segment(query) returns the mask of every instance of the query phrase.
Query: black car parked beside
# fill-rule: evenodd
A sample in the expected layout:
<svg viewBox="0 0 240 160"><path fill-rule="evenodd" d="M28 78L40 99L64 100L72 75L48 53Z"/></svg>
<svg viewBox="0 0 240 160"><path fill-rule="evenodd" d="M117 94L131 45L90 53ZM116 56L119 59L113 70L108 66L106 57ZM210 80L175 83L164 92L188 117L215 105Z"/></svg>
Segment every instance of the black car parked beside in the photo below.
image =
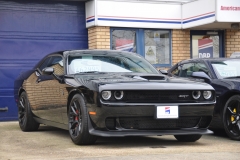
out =
<svg viewBox="0 0 240 160"><path fill-rule="evenodd" d="M240 58L220 58L202 59L198 58L194 59L184 60L178 63L168 70L168 75L174 77L181 77L185 79L193 80L198 81L204 81L211 85L215 89L216 93L217 102L214 111L214 115L212 123L210 125L210 129L215 129L224 128L226 132L230 138L236 140L240 140Z"/></svg>

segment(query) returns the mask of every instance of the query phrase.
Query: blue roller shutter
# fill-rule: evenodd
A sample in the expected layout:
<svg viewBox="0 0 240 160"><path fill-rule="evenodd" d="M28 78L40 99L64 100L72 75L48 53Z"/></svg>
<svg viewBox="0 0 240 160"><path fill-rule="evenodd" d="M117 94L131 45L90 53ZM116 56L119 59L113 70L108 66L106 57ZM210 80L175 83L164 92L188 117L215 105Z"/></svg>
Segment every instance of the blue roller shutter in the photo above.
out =
<svg viewBox="0 0 240 160"><path fill-rule="evenodd" d="M40 1L31 0L27 1L0 1L0 121L11 120L17 120L17 109L13 95L13 90L14 80L22 71L27 70L33 67L39 59L43 57L48 53L61 50L72 49L84 49L88 48L88 34L85 25L85 2L74 2Z"/></svg>

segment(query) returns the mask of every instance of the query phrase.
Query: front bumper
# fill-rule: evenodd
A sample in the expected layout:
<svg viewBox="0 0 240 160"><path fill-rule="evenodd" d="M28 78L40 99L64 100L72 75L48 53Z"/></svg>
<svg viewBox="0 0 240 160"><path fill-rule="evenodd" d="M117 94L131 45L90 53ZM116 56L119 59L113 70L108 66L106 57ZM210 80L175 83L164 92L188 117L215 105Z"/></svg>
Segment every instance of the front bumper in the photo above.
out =
<svg viewBox="0 0 240 160"><path fill-rule="evenodd" d="M92 106L87 110L96 112L96 115L90 115L89 128L89 133L94 135L101 136L141 136L164 135L173 135L196 134L211 134L212 132L206 129L211 122L214 106L215 103L193 103L178 104L173 103L169 104L143 104L133 103L135 104L104 103L102 102L100 107ZM156 113L156 106L169 106L171 105L175 106L177 105L179 110L179 118L174 120L175 119L155 119ZM188 123L188 118L191 125L189 126L182 123ZM191 119L195 119L197 122L191 122ZM110 123L112 126L108 127Z"/></svg>
<svg viewBox="0 0 240 160"><path fill-rule="evenodd" d="M120 130L114 131L105 131L97 130L92 127L89 127L89 133L92 135L104 137L118 137L135 136L152 136L169 135L193 135L198 134L202 135L207 134L212 134L213 132L207 129L199 129L191 128L187 129L169 130L150 130L152 131L144 130L124 130L118 131Z"/></svg>

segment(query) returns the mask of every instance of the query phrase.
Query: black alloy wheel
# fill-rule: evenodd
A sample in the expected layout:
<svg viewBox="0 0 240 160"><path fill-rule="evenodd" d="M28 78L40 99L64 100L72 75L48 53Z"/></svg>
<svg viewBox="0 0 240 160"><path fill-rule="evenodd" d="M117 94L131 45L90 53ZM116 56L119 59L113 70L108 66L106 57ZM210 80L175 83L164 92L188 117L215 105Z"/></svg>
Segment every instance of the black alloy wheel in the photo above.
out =
<svg viewBox="0 0 240 160"><path fill-rule="evenodd" d="M234 140L240 140L240 95L234 95L229 99L225 105L223 112L223 122L225 131L230 138Z"/></svg>
<svg viewBox="0 0 240 160"><path fill-rule="evenodd" d="M81 130L82 122L82 114L80 109L80 105L77 99L75 99L70 106L69 111L69 131L71 135L71 137L72 137L76 138L75 137L79 136Z"/></svg>
<svg viewBox="0 0 240 160"><path fill-rule="evenodd" d="M88 129L88 125L89 117L87 113L87 109L84 100L81 95L77 94L73 96L73 97L68 108L69 129L69 133L72 140L75 144L80 145L85 145L94 144L97 138L96 136L90 135Z"/></svg>
<svg viewBox="0 0 240 160"><path fill-rule="evenodd" d="M35 121L33 117L33 115L30 108L29 100L28 100L26 92L22 92L19 98L18 109L18 115L19 125L22 131L34 131L38 130L40 124Z"/></svg>
<svg viewBox="0 0 240 160"><path fill-rule="evenodd" d="M25 96L21 95L19 99L18 115L19 123L20 126L24 125L26 122L26 106L27 104Z"/></svg>

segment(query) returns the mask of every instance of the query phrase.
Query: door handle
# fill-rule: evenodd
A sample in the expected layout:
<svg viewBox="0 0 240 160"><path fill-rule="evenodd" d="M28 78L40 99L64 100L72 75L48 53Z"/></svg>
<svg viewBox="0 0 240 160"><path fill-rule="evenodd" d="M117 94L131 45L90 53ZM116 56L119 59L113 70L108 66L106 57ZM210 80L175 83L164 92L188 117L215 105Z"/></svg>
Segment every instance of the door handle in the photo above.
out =
<svg viewBox="0 0 240 160"><path fill-rule="evenodd" d="M8 107L7 106L3 108L0 107L0 112L7 112L8 111Z"/></svg>

